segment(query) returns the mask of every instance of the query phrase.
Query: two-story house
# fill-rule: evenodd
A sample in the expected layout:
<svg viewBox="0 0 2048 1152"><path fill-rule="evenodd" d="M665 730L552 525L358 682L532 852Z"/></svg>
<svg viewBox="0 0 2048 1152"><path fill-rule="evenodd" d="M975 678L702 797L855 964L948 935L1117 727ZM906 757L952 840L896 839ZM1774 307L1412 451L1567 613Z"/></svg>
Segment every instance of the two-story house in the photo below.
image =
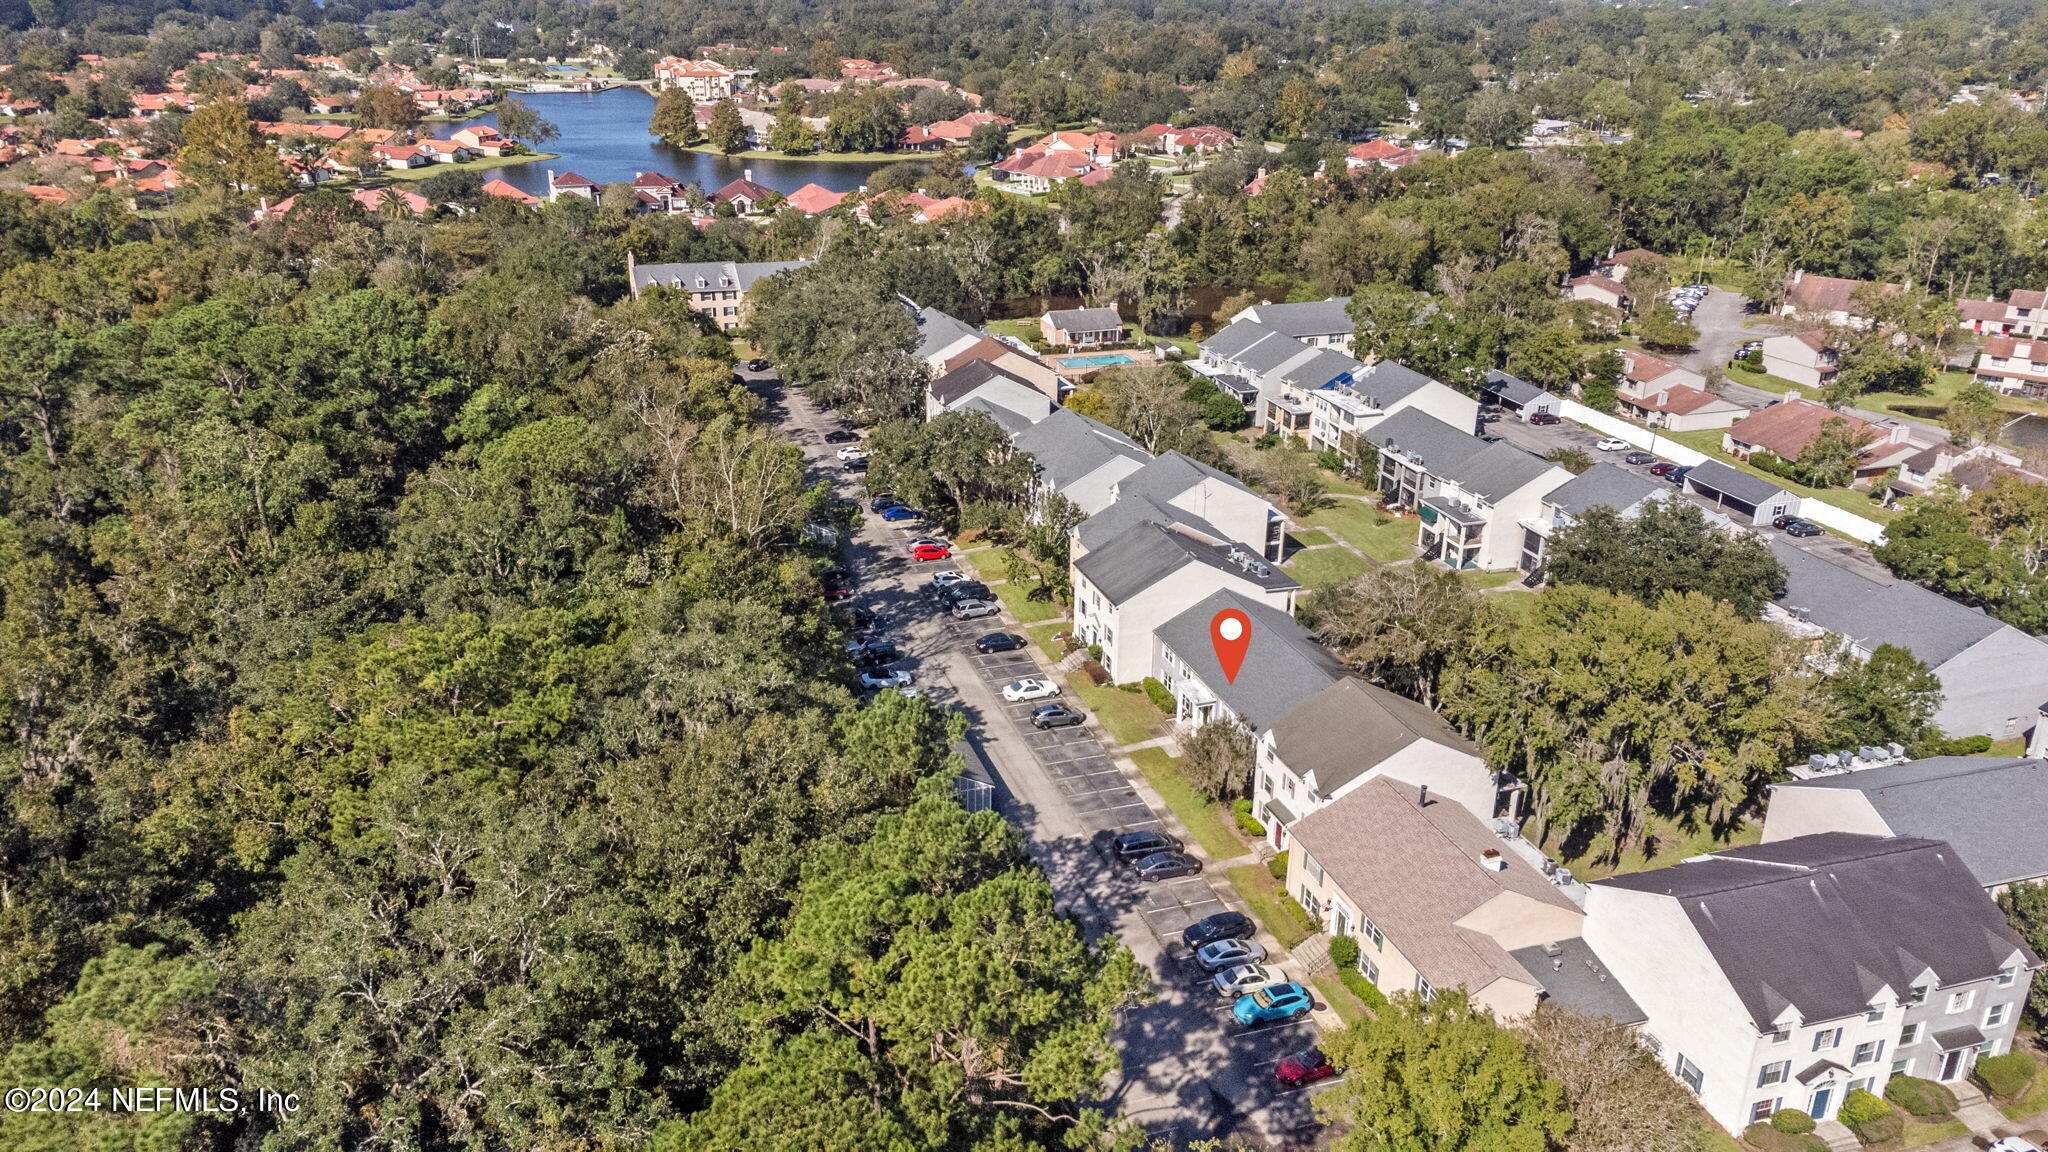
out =
<svg viewBox="0 0 2048 1152"><path fill-rule="evenodd" d="M1115 479L1110 490L1111 503L1084 521L1074 532L1073 553L1084 554L1131 525L1143 520L1184 525L1218 541L1234 544L1263 559L1276 562L1282 557L1288 519L1270 501L1229 475L1178 452L1168 452Z"/></svg>
<svg viewBox="0 0 2048 1152"><path fill-rule="evenodd" d="M1463 806L1425 787L1382 774L1299 821L1288 862L1287 891L1333 933L1352 936L1359 946L1358 970L1384 992L1414 991L1426 998L1445 988L1465 989L1473 1003L1508 1021L1528 1014L1545 997L1547 965L1526 966L1516 953L1580 937L1585 917L1579 907Z"/></svg>
<svg viewBox="0 0 2048 1152"><path fill-rule="evenodd" d="M1411 409L1424 412L1453 427L1469 429L1478 427L1478 401L1394 361L1381 361L1368 366L1352 368L1347 378L1304 394L1310 409L1308 442L1311 449L1343 452L1390 414Z"/></svg>
<svg viewBox="0 0 2048 1152"><path fill-rule="evenodd" d="M1927 839L1825 833L1709 853L1669 867L1600 880L1589 887L1583 937L1633 995L1647 1017L1643 1030L1665 1063L1717 1123L1734 1133L1782 1108L1799 1108L1818 1120L1832 1120L1852 1088L1879 1093L1894 1074L1952 1082L1966 1077L1978 1056L2009 1051L2032 970L2040 964L1950 845Z"/></svg>
<svg viewBox="0 0 2048 1152"><path fill-rule="evenodd" d="M1762 342L1761 354L1765 371L1794 383L1811 388L1825 388L1832 383L1840 368L1840 354L1824 330L1810 330L1767 337Z"/></svg>
<svg viewBox="0 0 2048 1152"><path fill-rule="evenodd" d="M1993 300L1958 300L1957 305L1961 326L1967 330L1986 335L2032 337L2048 334L2048 291L2022 289L2013 291L2004 303Z"/></svg>
<svg viewBox="0 0 2048 1152"><path fill-rule="evenodd" d="M1286 573L1241 546L1213 538L1184 525L1142 521L1073 560L1071 570L1074 632L1084 643L1101 646L1101 665L1119 682L1133 682L1158 675L1155 631L1193 605L1224 589L1291 618L1300 585Z"/></svg>
<svg viewBox="0 0 2048 1152"><path fill-rule="evenodd" d="M945 412L972 406L987 411L1013 436L1024 428L1049 416L1053 410L1053 401L1025 379L988 360L969 359L958 368L934 379L927 387L925 413L927 421Z"/></svg>
<svg viewBox="0 0 2048 1152"><path fill-rule="evenodd" d="M1408 409L1382 420L1365 435L1379 450L1378 487L1390 506L1415 510L1420 518L1417 546L1423 558L1439 560L1453 569L1510 570L1517 566L1523 547L1522 522L1541 518L1543 498L1572 477L1568 471L1506 443L1489 443L1420 411Z"/></svg>
<svg viewBox="0 0 2048 1152"><path fill-rule="evenodd" d="M1787 281L1781 314L1808 322L1862 330L1870 328L1874 322L1872 307L1876 296L1902 291L1899 285L1809 274L1798 268Z"/></svg>
<svg viewBox="0 0 2048 1152"><path fill-rule="evenodd" d="M1348 675L1300 703L1258 735L1251 800L1254 814L1267 828L1268 839L1276 850L1287 850L1291 829L1299 820L1344 797L1367 781L1386 775L1429 788L1433 794L1463 806L1481 819L1492 819L1501 805L1502 787L1475 744L1458 734L1433 709Z"/></svg>
<svg viewBox="0 0 2048 1152"><path fill-rule="evenodd" d="M1598 463L1544 495L1540 514L1521 523L1522 545L1516 568L1526 573L1539 575L1547 559L1548 540L1557 530L1572 523L1594 507L1606 506L1625 518L1631 518L1652 501L1678 499L1675 491L1641 473L1629 471L1614 464Z"/></svg>
<svg viewBox="0 0 2048 1152"><path fill-rule="evenodd" d="M2013 884L2048 881L2048 761L2030 758L1940 756L1814 776L1771 784L1763 841L1768 843L1824 832L1844 832L1940 840L1950 845L1981 886L1994 896Z"/></svg>
<svg viewBox="0 0 2048 1152"><path fill-rule="evenodd" d="M812 261L665 263L638 265L629 251L627 267L632 294L637 299L647 290L659 288L687 295L692 309L713 318L720 328L730 330L745 324L746 294L760 281L780 273L806 267Z"/></svg>
<svg viewBox="0 0 2048 1152"><path fill-rule="evenodd" d="M1227 589L1215 592L1154 629L1154 674L1175 698L1175 723L1186 732L1219 720L1240 723L1256 735L1347 673L1339 661L1286 612ZM1228 608L1242 611L1252 624L1243 662L1234 679L1223 674L1209 630L1216 615Z"/></svg>
<svg viewBox="0 0 2048 1152"><path fill-rule="evenodd" d="M1332 297L1320 301L1293 303L1262 303L1245 308L1231 318L1232 322L1245 320L1288 336L1310 347L1325 347L1348 353L1355 325L1348 313L1349 297Z"/></svg>
<svg viewBox="0 0 2048 1152"><path fill-rule="evenodd" d="M1072 501L1084 514L1092 516L1112 504L1116 482L1152 461L1150 455L1124 434L1107 425L1063 407L1012 438L1017 451L1030 454L1034 462L1034 505L1053 493Z"/></svg>
<svg viewBox="0 0 2048 1152"><path fill-rule="evenodd" d="M2006 395L2048 396L2048 341L2035 336L2001 335L1986 338L1976 366L1976 379Z"/></svg>

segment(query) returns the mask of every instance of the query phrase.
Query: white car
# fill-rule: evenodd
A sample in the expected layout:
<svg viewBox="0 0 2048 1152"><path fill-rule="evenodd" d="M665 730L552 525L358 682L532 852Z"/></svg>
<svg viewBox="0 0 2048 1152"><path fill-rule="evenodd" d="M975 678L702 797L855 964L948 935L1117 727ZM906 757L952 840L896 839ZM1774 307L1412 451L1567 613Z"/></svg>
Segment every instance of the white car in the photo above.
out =
<svg viewBox="0 0 2048 1152"><path fill-rule="evenodd" d="M948 570L932 575L929 582L934 588L943 588L967 581L968 577L956 570Z"/></svg>
<svg viewBox="0 0 2048 1152"><path fill-rule="evenodd" d="M1598 440L1595 447L1602 451L1614 451L1629 448L1629 443L1619 438L1608 437Z"/></svg>
<svg viewBox="0 0 2048 1152"><path fill-rule="evenodd" d="M1224 997L1235 997L1273 984L1285 982L1287 978L1278 968L1263 964L1245 964L1222 971L1212 977L1211 982L1217 992Z"/></svg>
<svg viewBox="0 0 2048 1152"><path fill-rule="evenodd" d="M856 459L865 458L868 454L864 446L857 444L841 447L836 454L838 459L842 461L850 461Z"/></svg>
<svg viewBox="0 0 2048 1152"><path fill-rule="evenodd" d="M861 672L858 676L858 681L862 687L873 689L906 688L912 684L913 678L910 672L898 669L877 669Z"/></svg>
<svg viewBox="0 0 2048 1152"><path fill-rule="evenodd" d="M1057 684L1042 679L1026 678L1004 686L1002 690L1004 701L1013 702L1036 700L1060 695L1060 689Z"/></svg>
<svg viewBox="0 0 2048 1152"><path fill-rule="evenodd" d="M1229 939L1213 942L1197 950L1195 957L1197 962L1204 971L1214 972L1264 961L1268 956L1262 944L1255 940L1239 939Z"/></svg>
<svg viewBox="0 0 2048 1152"><path fill-rule="evenodd" d="M2015 1136L2007 1136L1996 1141L1989 1146L1986 1152L2043 1152L2034 1144Z"/></svg>

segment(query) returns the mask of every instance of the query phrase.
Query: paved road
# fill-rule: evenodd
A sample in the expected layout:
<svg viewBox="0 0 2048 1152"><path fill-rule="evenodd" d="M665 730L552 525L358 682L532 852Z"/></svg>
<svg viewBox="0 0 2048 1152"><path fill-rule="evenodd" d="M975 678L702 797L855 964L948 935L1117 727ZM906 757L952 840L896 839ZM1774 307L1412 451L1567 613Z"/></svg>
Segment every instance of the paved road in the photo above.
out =
<svg viewBox="0 0 2048 1152"><path fill-rule="evenodd" d="M1696 309L1692 320L1701 337L1695 349L1674 359L1685 366L1704 374L1710 368L1725 368L1742 342L1761 339L1776 332L1773 328L1746 329L1743 322L1752 318L1746 310L1748 299L1739 293L1716 288L1709 292ZM1755 401L1729 392L1723 392L1732 400L1753 407L1761 407L1778 397ZM1760 395L1755 389L1742 388L1743 392Z"/></svg>
<svg viewBox="0 0 2048 1152"><path fill-rule="evenodd" d="M1603 452L1594 447L1601 434L1567 421L1545 426L1534 426L1509 416L1485 423L1483 432L1501 436L1508 442L1540 456L1565 447L1580 449L1596 462L1603 462L1646 475L1650 465L1630 465L1622 463L1625 452ZM1816 537L1782 537L1785 541L1876 579L1893 580L1890 572L1875 560L1868 549L1853 541L1829 534ZM1714 510L1713 502L1690 492L1687 497L1710 511Z"/></svg>
<svg viewBox="0 0 2048 1152"><path fill-rule="evenodd" d="M1228 1003L1208 988L1178 939L1182 928L1228 906L1210 879L1197 876L1144 886L1112 867L1097 847L1106 830L1163 829L1163 824L1117 767L1090 724L1042 733L1028 727L1032 703L1003 703L999 686L1028 675L1048 675L1033 650L985 655L973 651L974 638L1017 626L1002 618L960 622L938 611L927 594L928 573L950 565L909 561L903 539L929 527L897 528L863 512L862 530L844 549L856 582L856 602L876 611L906 657L900 664L935 704L961 710L971 722L969 739L997 770L998 809L1025 834L1028 850L1048 875L1060 905L1079 915L1092 933L1113 932L1153 974L1158 999L1128 1013L1116 1036L1124 1067L1105 1087L1105 1100L1158 1135L1182 1141L1233 1134L1277 1150L1313 1149L1322 1130L1314 1120L1307 1093L1278 1090L1273 1065L1319 1040L1312 1020L1246 1032L1229 1018ZM740 374L769 405L768 415L805 449L813 478L830 479L844 496L861 496L860 477L844 473L822 436L838 423L767 374Z"/></svg>

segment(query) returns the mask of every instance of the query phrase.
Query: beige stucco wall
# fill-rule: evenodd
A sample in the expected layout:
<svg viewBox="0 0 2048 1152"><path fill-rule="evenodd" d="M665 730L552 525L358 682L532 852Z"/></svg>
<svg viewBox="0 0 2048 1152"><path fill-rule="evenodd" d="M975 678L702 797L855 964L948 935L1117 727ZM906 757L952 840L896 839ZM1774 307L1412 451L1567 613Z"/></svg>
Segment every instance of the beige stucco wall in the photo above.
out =
<svg viewBox="0 0 2048 1152"><path fill-rule="evenodd" d="M1770 789L1763 840L1771 842L1824 832L1844 832L1883 836L1892 835L1891 830L1861 792L1848 789L1781 787Z"/></svg>

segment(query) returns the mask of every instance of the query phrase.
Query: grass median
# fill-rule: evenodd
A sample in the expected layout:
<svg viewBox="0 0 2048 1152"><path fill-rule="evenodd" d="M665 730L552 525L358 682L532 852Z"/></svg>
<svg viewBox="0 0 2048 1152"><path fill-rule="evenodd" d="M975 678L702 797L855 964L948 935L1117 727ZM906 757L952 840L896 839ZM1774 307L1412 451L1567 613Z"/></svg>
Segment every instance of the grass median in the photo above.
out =
<svg viewBox="0 0 2048 1152"><path fill-rule="evenodd" d="M1138 750L1130 754L1144 776L1173 812L1195 843L1213 860L1229 859L1244 852L1244 844L1230 828L1222 808L1208 801L1179 774L1178 761L1157 747Z"/></svg>
<svg viewBox="0 0 2048 1152"><path fill-rule="evenodd" d="M1226 870L1226 878L1263 925L1285 947L1292 949L1307 939L1314 929L1303 909L1287 896L1264 864L1248 864Z"/></svg>

